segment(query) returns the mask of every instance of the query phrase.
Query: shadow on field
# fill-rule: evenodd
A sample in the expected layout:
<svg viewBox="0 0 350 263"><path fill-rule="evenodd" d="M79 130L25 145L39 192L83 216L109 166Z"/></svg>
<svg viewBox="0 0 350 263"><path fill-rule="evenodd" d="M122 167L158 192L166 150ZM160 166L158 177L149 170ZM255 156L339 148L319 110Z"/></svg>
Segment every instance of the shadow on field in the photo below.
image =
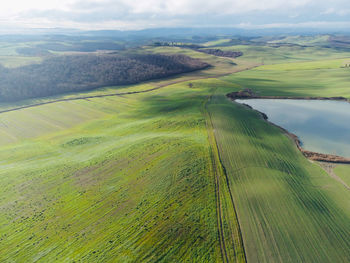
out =
<svg viewBox="0 0 350 263"><path fill-rule="evenodd" d="M157 95L155 96L148 97L142 101L142 111L139 115L146 116L151 116L153 117L157 115L166 114L177 113L181 111L189 111L199 106L200 104L200 100L195 98L191 99L185 99L184 97L172 98L168 96L163 96Z"/></svg>

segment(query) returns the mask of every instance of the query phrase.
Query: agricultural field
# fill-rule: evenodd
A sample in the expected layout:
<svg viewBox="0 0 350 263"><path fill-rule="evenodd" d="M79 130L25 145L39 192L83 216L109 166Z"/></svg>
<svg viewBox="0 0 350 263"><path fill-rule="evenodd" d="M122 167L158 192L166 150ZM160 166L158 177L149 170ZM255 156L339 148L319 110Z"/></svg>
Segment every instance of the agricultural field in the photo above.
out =
<svg viewBox="0 0 350 263"><path fill-rule="evenodd" d="M40 63L42 61L42 57L38 56L26 56L19 54L16 50L20 48L24 48L28 47L29 44L25 42L23 43L4 42L0 42L0 65L4 67L10 68L14 68L27 65Z"/></svg>
<svg viewBox="0 0 350 263"><path fill-rule="evenodd" d="M262 64L277 64L289 62L294 62L315 61L328 59L332 59L349 58L349 52L341 50L310 46L302 47L304 46L284 46L274 47L267 45L238 45L236 46L221 47L222 50L238 50L242 51L244 55L237 60L239 60L260 62Z"/></svg>
<svg viewBox="0 0 350 263"><path fill-rule="evenodd" d="M324 170L320 165L305 158L290 139L278 128L264 121L257 112L229 100L225 94L247 88L261 95L318 96L342 96L350 98L350 69L344 66L350 62L350 53L342 50L319 47L327 37L311 38L291 38L280 41L300 42L309 46L240 45L227 46L231 39L219 39L204 44L209 47L243 52L243 56L235 59L217 57L185 48L144 46L132 51L141 54L179 54L197 58L212 66L206 69L131 85L108 87L87 91L81 91L0 104L0 262L289 262L350 262L350 191ZM337 165L333 172L344 181L349 183L349 166Z"/></svg>
<svg viewBox="0 0 350 263"><path fill-rule="evenodd" d="M225 168L237 209L238 217L241 227L248 262L346 262L350 257L349 247L350 243L349 235L344 230L350 228L349 221L350 212L348 208L350 193L343 186L331 178L316 165L306 160L293 144L291 140L281 133L279 129L268 124L256 113L238 104L234 104L221 95L215 95L208 108L211 113L214 128L222 162Z"/></svg>
<svg viewBox="0 0 350 263"><path fill-rule="evenodd" d="M348 86L350 79L350 68L344 68L343 65L349 59L342 59L338 60L323 60L315 62L308 62L281 64L262 66L252 70L239 73L222 78L242 88L249 88L261 95L284 96L318 96L331 97L342 96L350 99L350 90Z"/></svg>
<svg viewBox="0 0 350 263"><path fill-rule="evenodd" d="M210 154L205 119L201 111L203 101L207 95L205 89L189 89L187 85L175 85L153 93L58 103L2 114L0 119L10 135L14 130L17 141L3 146L0 153L2 159L1 182L1 241L1 262L22 261L55 262L56 258L61 261L84 261L119 262L192 260L214 262L220 259L217 235L214 182L211 173ZM29 117L34 121L32 127L20 122Z"/></svg>
<svg viewBox="0 0 350 263"><path fill-rule="evenodd" d="M335 174L343 180L347 186L350 186L350 166L348 165L339 165L334 168L334 170Z"/></svg>

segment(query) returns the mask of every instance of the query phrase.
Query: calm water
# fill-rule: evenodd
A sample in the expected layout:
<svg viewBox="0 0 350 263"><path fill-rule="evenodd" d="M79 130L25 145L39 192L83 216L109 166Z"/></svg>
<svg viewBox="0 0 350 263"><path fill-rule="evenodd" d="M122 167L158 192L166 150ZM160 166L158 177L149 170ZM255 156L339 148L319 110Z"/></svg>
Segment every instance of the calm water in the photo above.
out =
<svg viewBox="0 0 350 263"><path fill-rule="evenodd" d="M303 148L312 151L323 153L334 154L346 157L350 157L350 103L337 101L298 100L264 99L251 99L247 100L236 100L238 102L247 104L258 110L267 114L270 121L280 126L297 135L303 143Z"/></svg>

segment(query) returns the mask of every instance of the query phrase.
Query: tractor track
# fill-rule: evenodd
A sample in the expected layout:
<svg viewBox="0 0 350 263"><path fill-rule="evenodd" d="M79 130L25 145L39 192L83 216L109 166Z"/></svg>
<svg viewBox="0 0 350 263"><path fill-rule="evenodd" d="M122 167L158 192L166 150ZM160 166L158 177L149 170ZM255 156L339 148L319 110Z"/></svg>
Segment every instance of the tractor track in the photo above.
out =
<svg viewBox="0 0 350 263"><path fill-rule="evenodd" d="M243 252L244 256L243 262L247 262L242 235L241 228L239 222L237 213L231 188L227 174L220 157L219 149L215 138L215 134L213 126L211 114L207 109L207 104L211 99L212 96L209 96L207 100L204 104L203 110L207 120L207 126L209 141L211 148L211 155L213 168L215 188L217 218L218 238L219 236L221 254L223 262L227 263L234 262L238 262L239 260L236 254L236 252L233 259L228 256L228 249L231 249L235 252L237 248L233 247L233 248L226 244L225 236L224 221L224 210L222 205L221 194L221 185L220 181L224 183L223 187L227 187L230 196L229 198L229 202L232 207L234 212L233 216L236 217L232 219L236 222L237 231L239 236L238 237L239 242L238 246L242 247ZM233 232L230 237L234 240ZM235 242L231 242L234 244Z"/></svg>
<svg viewBox="0 0 350 263"><path fill-rule="evenodd" d="M203 107L204 115L206 115L206 126L208 133L208 137L211 148L211 152L212 172L214 175L215 194L216 200L217 227L218 237L219 239L221 256L224 263L228 263L229 259L227 253L224 234L223 221L222 208L220 194L220 184L218 166L215 156L216 152L214 151L218 149L213 148L214 141L215 139L214 135L211 121L209 113L206 109L206 105L210 100L211 96L204 102Z"/></svg>
<svg viewBox="0 0 350 263"><path fill-rule="evenodd" d="M224 209L222 204L221 193L222 195L221 186L222 181L226 182L222 186L227 188L230 196L230 202L234 211L233 220L237 223L239 244L238 245L242 247L244 259L240 262L247 262L240 225L239 224L238 217L228 177L220 157L219 150L215 137L211 114L207 109L207 105L212 96L211 94L203 104L203 113L207 119L206 123L211 151L212 169L213 169L215 189L216 202L217 224L218 234L220 245L221 256L224 263L237 262L239 261L235 252L235 247L230 247L225 240L224 217ZM151 92L167 86L193 80L216 78L225 76L234 73L251 69L256 67L259 65L255 65L244 69L224 74L219 74L212 76L201 76L183 80L176 80L164 83L152 88L144 90L106 94L83 96L59 99L43 102L21 106L0 111L0 114L30 108L62 102L81 100L86 100L96 98L119 96L144 93ZM230 249L234 251L234 257L231 259L227 251ZM229 232L232 243L234 244L234 234Z"/></svg>

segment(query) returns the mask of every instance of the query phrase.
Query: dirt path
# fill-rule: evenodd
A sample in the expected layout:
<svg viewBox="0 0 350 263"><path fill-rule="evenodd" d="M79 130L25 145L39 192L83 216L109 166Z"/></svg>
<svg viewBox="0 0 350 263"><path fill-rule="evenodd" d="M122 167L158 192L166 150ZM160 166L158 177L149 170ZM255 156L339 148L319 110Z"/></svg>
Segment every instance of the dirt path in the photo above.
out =
<svg viewBox="0 0 350 263"><path fill-rule="evenodd" d="M218 74L211 76L192 76L194 77L189 76L189 77L185 79L181 79L170 81L164 81L164 83L162 83L153 88L139 91L122 92L118 93L106 94L86 96L73 97L73 98L58 99L44 102L26 105L0 111L0 114L34 107L50 104L61 102L90 99L95 98L109 97L116 96L120 96L134 94L145 93L160 89L167 86L193 80L204 79L217 78L229 75L235 73L251 69L256 67L260 65L254 65L249 67L241 69L238 69L234 71L228 73L222 74Z"/></svg>
<svg viewBox="0 0 350 263"><path fill-rule="evenodd" d="M321 162L319 162L320 166L333 178L342 184L346 189L350 191L350 186L334 173L334 169L337 165L333 163Z"/></svg>
<svg viewBox="0 0 350 263"><path fill-rule="evenodd" d="M223 261L228 263L233 262L247 262L241 230L232 193L230 184L224 167L221 161L218 146L215 137L215 132L213 127L211 115L207 109L207 104L211 98L210 96L203 106L203 110L207 120L207 125L208 137L211 148L211 155L215 186L217 217L218 237L219 235L221 253ZM231 211L233 210L232 214L226 209L224 207L224 203L228 204ZM243 255L236 253L243 250ZM225 223L229 225L229 227L225 229ZM228 191L229 196L225 195Z"/></svg>

